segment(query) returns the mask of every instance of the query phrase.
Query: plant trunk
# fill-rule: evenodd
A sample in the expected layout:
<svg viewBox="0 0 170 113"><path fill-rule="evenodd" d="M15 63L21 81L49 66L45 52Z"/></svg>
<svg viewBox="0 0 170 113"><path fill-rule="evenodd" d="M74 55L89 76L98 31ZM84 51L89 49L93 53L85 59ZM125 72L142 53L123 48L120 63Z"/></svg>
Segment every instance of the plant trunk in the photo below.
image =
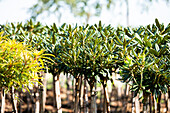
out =
<svg viewBox="0 0 170 113"><path fill-rule="evenodd" d="M14 113L18 113L17 106L17 99L16 101L15 96L14 87L12 85L11 94L11 99L13 111Z"/></svg>
<svg viewBox="0 0 170 113"><path fill-rule="evenodd" d="M40 82L44 85L42 86L41 84L40 89L40 99L39 97L40 101L40 113L44 113L45 112L45 108L46 96L46 74L43 72L41 72L41 75L44 79ZM48 74L48 69L47 72Z"/></svg>
<svg viewBox="0 0 170 113"><path fill-rule="evenodd" d="M109 97L110 103L111 104L113 96L115 99L114 95L115 89L114 91L115 87L113 83L112 88L110 94L110 99ZM111 111L113 110L111 109L110 109Z"/></svg>
<svg viewBox="0 0 170 113"><path fill-rule="evenodd" d="M22 113L22 95L21 97L22 91L22 89L20 89L19 94L19 98L21 101L19 101L19 113Z"/></svg>
<svg viewBox="0 0 170 113"><path fill-rule="evenodd" d="M83 101L84 99L83 103L84 109L84 113L88 113L88 91L87 82L85 78L84 81L84 88Z"/></svg>
<svg viewBox="0 0 170 113"><path fill-rule="evenodd" d="M1 113L4 113L5 111L5 90L6 89L2 88L1 93Z"/></svg>
<svg viewBox="0 0 170 113"><path fill-rule="evenodd" d="M157 113L157 103L155 97L156 96L152 96L155 98L153 98L154 102L154 112Z"/></svg>
<svg viewBox="0 0 170 113"><path fill-rule="evenodd" d="M126 113L127 111L127 107L128 101L127 103L128 99L129 89L129 85L126 83L124 94L123 101L123 112Z"/></svg>
<svg viewBox="0 0 170 113"><path fill-rule="evenodd" d="M143 104L143 113L148 113L148 107L147 109L148 103L148 95L144 93L143 95L144 99Z"/></svg>
<svg viewBox="0 0 170 113"><path fill-rule="evenodd" d="M94 90L96 90L94 85L90 85L90 88L91 100L90 113L97 113L96 99L96 91Z"/></svg>
<svg viewBox="0 0 170 113"><path fill-rule="evenodd" d="M136 113L140 113L140 104L139 99L139 95L137 93L137 96L135 98L135 105Z"/></svg>
<svg viewBox="0 0 170 113"><path fill-rule="evenodd" d="M104 95L103 108L103 113L107 113L107 105L105 92L105 87L103 85Z"/></svg>
<svg viewBox="0 0 170 113"><path fill-rule="evenodd" d="M132 113L135 113L135 91L132 91ZM133 80L132 83L132 87L133 89L134 82ZM133 72L132 75L133 77Z"/></svg>
<svg viewBox="0 0 170 113"><path fill-rule="evenodd" d="M71 104L71 108L74 109L75 99L75 88L76 80L77 79L73 78L72 83L72 92L73 90L72 95L72 100L73 104Z"/></svg>
<svg viewBox="0 0 170 113"><path fill-rule="evenodd" d="M147 102L144 102L143 105L143 113L148 113L147 106Z"/></svg>
<svg viewBox="0 0 170 113"><path fill-rule="evenodd" d="M81 75L80 79L79 90L80 91L79 98L79 103L80 113L81 113L81 109L82 111L81 107L82 109L82 102L83 98L82 100L83 91L82 84L83 82L82 81L83 77Z"/></svg>
<svg viewBox="0 0 170 113"><path fill-rule="evenodd" d="M149 107L150 113L154 112L153 111L152 109L153 105L152 98L152 94L150 94L149 97Z"/></svg>
<svg viewBox="0 0 170 113"><path fill-rule="evenodd" d="M166 109L166 113L168 113L168 93L166 93L165 96L165 103Z"/></svg>
<svg viewBox="0 0 170 113"><path fill-rule="evenodd" d="M27 104L27 113L28 113L32 112L30 111L31 109L30 110L31 98L29 92L26 92Z"/></svg>
<svg viewBox="0 0 170 113"><path fill-rule="evenodd" d="M35 85L34 87L30 87L29 91L30 89L30 95L31 93L30 97L31 103L32 109L32 113L35 113L35 95L34 91L35 87L34 89ZM30 104L30 103L26 103L29 104ZM29 111L27 112L29 113ZM29 106L29 105L28 104L28 106Z"/></svg>
<svg viewBox="0 0 170 113"><path fill-rule="evenodd" d="M67 72L66 86L67 84L67 98L66 99L68 102L69 104L70 91L70 77Z"/></svg>
<svg viewBox="0 0 170 113"><path fill-rule="evenodd" d="M80 88L81 78L82 77L78 76L76 78L75 89L75 93L76 91L75 95L75 99L74 108L74 113L78 113L79 111L79 99L80 95L79 97L80 93Z"/></svg>
<svg viewBox="0 0 170 113"><path fill-rule="evenodd" d="M35 113L39 113L40 107L39 95L38 82L36 82L35 85L34 89L35 88L34 94L35 98Z"/></svg>
<svg viewBox="0 0 170 113"><path fill-rule="evenodd" d="M132 113L135 113L135 98L136 100L135 96L135 92L133 91L132 91Z"/></svg>
<svg viewBox="0 0 170 113"><path fill-rule="evenodd" d="M104 100L104 96L103 98L104 94L104 90L102 90L103 89L103 85L101 85L101 89L100 99L100 110L102 111Z"/></svg>
<svg viewBox="0 0 170 113"><path fill-rule="evenodd" d="M43 106L43 100L44 102L43 95L43 89L44 91L43 86L40 86L40 93L39 91L40 97L39 96L40 102L40 113L44 113L45 108L44 107L46 106Z"/></svg>
<svg viewBox="0 0 170 113"><path fill-rule="evenodd" d="M160 113L161 105L160 101L161 103L161 93L158 97L157 108L157 112Z"/></svg>
<svg viewBox="0 0 170 113"><path fill-rule="evenodd" d="M54 79L53 84L54 90L53 88L54 92L54 97L55 103L54 101L55 105L54 105L57 109L57 113L62 113L61 102L60 88L59 79L60 73L56 72L58 73L55 75L53 75L53 81Z"/></svg>
<svg viewBox="0 0 170 113"><path fill-rule="evenodd" d="M53 75L53 94L54 98L53 103L53 107L55 108L57 104L56 101L57 103L56 96L56 91L54 90L56 90L55 86L56 88L55 84L56 80L55 82L56 74L52 73Z"/></svg>
<svg viewBox="0 0 170 113"><path fill-rule="evenodd" d="M110 104L109 100L108 93L106 85L106 81L105 79L103 84L104 94L104 99L103 112L106 113L110 113L110 105L108 104Z"/></svg>
<svg viewBox="0 0 170 113"><path fill-rule="evenodd" d="M152 111L154 113L155 113L155 100L153 94L151 95L152 103L152 108L153 106Z"/></svg>

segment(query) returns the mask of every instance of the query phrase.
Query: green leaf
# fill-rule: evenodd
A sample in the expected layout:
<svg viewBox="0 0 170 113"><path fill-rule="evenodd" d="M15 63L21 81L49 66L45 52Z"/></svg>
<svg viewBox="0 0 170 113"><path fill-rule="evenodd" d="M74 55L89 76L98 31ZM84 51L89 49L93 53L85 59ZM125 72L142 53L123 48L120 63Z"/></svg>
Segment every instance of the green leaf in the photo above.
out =
<svg viewBox="0 0 170 113"><path fill-rule="evenodd" d="M164 54L164 52L168 50L167 49L164 45L164 47L160 49L159 54L159 56Z"/></svg>
<svg viewBox="0 0 170 113"><path fill-rule="evenodd" d="M101 21L99 21L99 27L102 27Z"/></svg>
<svg viewBox="0 0 170 113"><path fill-rule="evenodd" d="M158 53L160 49L159 48L158 44L156 42L155 47L155 48Z"/></svg>
<svg viewBox="0 0 170 113"><path fill-rule="evenodd" d="M52 38L52 44L56 44L56 37L54 35Z"/></svg>
<svg viewBox="0 0 170 113"><path fill-rule="evenodd" d="M165 31L161 34L165 34L170 32L170 25L168 25L165 29Z"/></svg>
<svg viewBox="0 0 170 113"><path fill-rule="evenodd" d="M64 28L66 24L67 23L65 23L61 25L61 28L64 29Z"/></svg>
<svg viewBox="0 0 170 113"><path fill-rule="evenodd" d="M140 43L142 46L143 43L141 38L136 32L135 35L136 38L134 39L139 42L137 43Z"/></svg>
<svg viewBox="0 0 170 113"><path fill-rule="evenodd" d="M138 59L136 52L135 53L133 46L132 49L131 49L134 56L135 57Z"/></svg>
<svg viewBox="0 0 170 113"><path fill-rule="evenodd" d="M123 45L123 41L122 43L121 40L117 37L119 36L115 36L116 40L120 43L119 44Z"/></svg>
<svg viewBox="0 0 170 113"><path fill-rule="evenodd" d="M151 47L152 47L151 41L149 40L147 41L146 42L146 46Z"/></svg>
<svg viewBox="0 0 170 113"><path fill-rule="evenodd" d="M145 68L149 68L156 62L154 61L152 62L151 62L145 65Z"/></svg>
<svg viewBox="0 0 170 113"><path fill-rule="evenodd" d="M52 28L57 34L58 30L55 23L54 22Z"/></svg>
<svg viewBox="0 0 170 113"><path fill-rule="evenodd" d="M149 51L150 53L155 55L158 56L159 54L157 51L151 48L150 50L149 48Z"/></svg>
<svg viewBox="0 0 170 113"><path fill-rule="evenodd" d="M157 18L156 17L155 21L157 28L158 26L159 31L161 31L161 27L159 22Z"/></svg>

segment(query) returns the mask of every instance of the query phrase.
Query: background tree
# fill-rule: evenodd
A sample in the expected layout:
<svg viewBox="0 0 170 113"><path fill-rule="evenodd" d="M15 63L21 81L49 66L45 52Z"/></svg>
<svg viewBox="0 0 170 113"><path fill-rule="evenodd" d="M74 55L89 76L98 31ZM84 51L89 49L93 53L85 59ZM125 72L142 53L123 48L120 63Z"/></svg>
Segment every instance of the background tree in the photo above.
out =
<svg viewBox="0 0 170 113"><path fill-rule="evenodd" d="M101 11L101 9L102 3L101 5L100 1L91 2L90 0L39 0L34 6L30 8L30 13L31 11L32 17L35 21L37 17L38 16L44 13L45 13L49 15L50 14L57 14L58 20L59 23L61 18L61 17L63 13L62 10L68 9L69 10L76 16L85 17L86 19L86 23L88 23L89 19L92 15L99 15ZM94 12L93 13L90 11L94 10Z"/></svg>
<svg viewBox="0 0 170 113"><path fill-rule="evenodd" d="M128 27L130 25L129 18L129 8L130 10L129 4L129 0L122 0L118 1L114 0L103 0L105 1L97 0L38 0L38 2L29 9L30 12L32 16L31 17L35 20L39 15L46 14L48 15L53 14L57 15L59 24L60 22L61 17L64 13L64 10L70 10L72 14L77 17L85 18L85 20L84 22L88 23L90 18L90 17L95 16L100 16L101 13L104 8L106 8L109 10L114 10L114 9L118 4L121 8L125 3L126 5L126 11L125 9L126 15L126 22ZM149 9L149 5L152 5L149 3L153 3L155 1L159 2L158 1L160 0L146 0L144 1L138 2L143 8L141 9ZM169 3L169 0L165 0L163 1ZM113 14L113 11L112 12Z"/></svg>

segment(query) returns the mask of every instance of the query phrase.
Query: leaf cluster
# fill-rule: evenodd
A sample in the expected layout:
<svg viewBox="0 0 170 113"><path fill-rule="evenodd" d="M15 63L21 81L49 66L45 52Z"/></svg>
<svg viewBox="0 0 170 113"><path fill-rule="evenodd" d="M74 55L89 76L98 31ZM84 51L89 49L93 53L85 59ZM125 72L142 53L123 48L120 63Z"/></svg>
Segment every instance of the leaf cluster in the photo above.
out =
<svg viewBox="0 0 170 113"><path fill-rule="evenodd" d="M1 30L7 35L18 41L24 41L24 43L28 44L32 47L34 47L39 50L44 49L47 55L46 60L50 62L52 61L56 62L52 64L47 63L47 65L53 73L59 72L71 73L75 78L78 76L84 75L88 82L92 85L98 81L105 85L104 81L111 80L112 76L112 73L119 69L119 73L121 74L121 80L128 83L133 82L131 90L141 94L145 93L149 94L151 93L156 96L162 92L166 92L170 82L169 65L170 35L170 23L166 27L164 24L160 24L156 18L155 24L146 26L147 27L142 26L138 28L132 28L130 27L124 28L120 26L116 28L111 27L110 25L106 26L101 23L93 25L77 26L73 26L65 24L58 27L55 23L50 26L43 26L40 22L34 23L30 20L25 24L20 23L7 25L2 26Z"/></svg>
<svg viewBox="0 0 170 113"><path fill-rule="evenodd" d="M130 37L134 38L133 42L134 43L128 46L126 56L122 59L124 59L125 65L121 67L120 66L121 70L122 79L123 81L129 83L131 80L133 83L132 88L131 90L136 92L136 94L139 93L148 95L151 94L155 95L157 99L157 95L160 95L161 92L166 93L170 83L170 77L169 60L170 56L169 55L170 45L169 47L170 39L169 41L170 34L169 36L170 30L170 26L169 24L166 28L162 23L161 25L157 19L155 19L155 24L146 26L145 28L141 27L137 29L131 30L126 29L126 33L128 37Z"/></svg>
<svg viewBox="0 0 170 113"><path fill-rule="evenodd" d="M44 51L38 51L29 47L28 45L23 44L23 42L18 42L14 39L12 39L12 40L4 36L2 37L0 37L0 88L6 88L4 89L9 90L13 87L12 86L17 89L18 88L27 88L31 83L32 85L39 79L40 79L38 75L37 74L40 70L44 68L42 59L43 55L42 55Z"/></svg>

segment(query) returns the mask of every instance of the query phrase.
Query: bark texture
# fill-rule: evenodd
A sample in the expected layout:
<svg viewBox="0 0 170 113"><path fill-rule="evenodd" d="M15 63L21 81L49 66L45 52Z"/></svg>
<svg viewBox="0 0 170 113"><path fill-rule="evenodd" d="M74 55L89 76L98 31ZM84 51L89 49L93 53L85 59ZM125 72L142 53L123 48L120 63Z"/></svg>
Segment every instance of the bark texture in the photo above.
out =
<svg viewBox="0 0 170 113"><path fill-rule="evenodd" d="M12 87L11 92L11 99L13 111L14 113L18 113L17 106L17 101L15 97L15 92L14 87Z"/></svg>
<svg viewBox="0 0 170 113"><path fill-rule="evenodd" d="M85 78L84 80L84 88L83 101L84 113L88 113L88 91L87 82Z"/></svg>
<svg viewBox="0 0 170 113"><path fill-rule="evenodd" d="M55 83L54 87L55 85L55 99L56 103L57 113L62 113L61 102L60 88L59 78L60 74L58 72L57 74L54 78Z"/></svg>
<svg viewBox="0 0 170 113"><path fill-rule="evenodd" d="M90 112L91 113L97 113L96 99L96 93L95 86L93 85L90 86L91 99Z"/></svg>
<svg viewBox="0 0 170 113"><path fill-rule="evenodd" d="M74 110L74 113L78 113L80 109L79 106L80 90L81 78L82 77L78 76L76 78L75 89L75 93L76 91L75 96Z"/></svg>

